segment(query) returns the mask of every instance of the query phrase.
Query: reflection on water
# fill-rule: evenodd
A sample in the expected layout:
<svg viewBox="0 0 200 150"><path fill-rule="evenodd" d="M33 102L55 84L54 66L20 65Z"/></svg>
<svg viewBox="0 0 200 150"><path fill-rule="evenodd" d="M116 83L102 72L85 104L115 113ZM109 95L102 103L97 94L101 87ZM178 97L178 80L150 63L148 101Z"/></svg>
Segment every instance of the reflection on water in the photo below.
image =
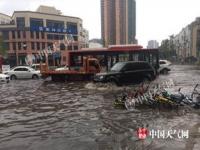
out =
<svg viewBox="0 0 200 150"><path fill-rule="evenodd" d="M142 109L135 111L129 111L121 109L115 109L113 106L113 96L119 93L120 88L112 87L96 87L91 83L82 82L78 83L59 83L45 82L41 80L36 81L32 80L19 80L13 81L8 84L0 84L0 149L35 150L41 149L78 150L98 149L102 150L119 149L176 149L182 149L186 147L189 149L200 149L200 138L199 111L177 110L162 110ZM190 129L190 138L187 140L158 140L148 139L144 141L139 141L136 136L136 128L146 126L157 129ZM167 78L173 79L176 90L180 86L191 88L196 83L192 81L200 81L198 71L189 67L175 66L170 75L165 76L161 76L156 81L161 81ZM186 76L184 68L191 69ZM177 79L178 75L181 78Z"/></svg>

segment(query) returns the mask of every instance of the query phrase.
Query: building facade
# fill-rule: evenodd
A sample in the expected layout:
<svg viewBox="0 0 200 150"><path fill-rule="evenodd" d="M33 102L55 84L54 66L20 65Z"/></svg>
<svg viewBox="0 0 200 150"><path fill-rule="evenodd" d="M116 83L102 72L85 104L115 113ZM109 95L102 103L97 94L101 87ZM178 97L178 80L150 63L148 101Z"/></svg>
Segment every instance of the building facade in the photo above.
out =
<svg viewBox="0 0 200 150"><path fill-rule="evenodd" d="M176 51L177 56L181 59L184 60L188 58L193 57L200 60L200 18L196 18L196 20L181 30L174 38L174 43Z"/></svg>
<svg viewBox="0 0 200 150"><path fill-rule="evenodd" d="M180 34L178 34L174 37L174 41L176 53L179 58L183 58L184 59L188 57L193 56L192 52L191 51L191 29L190 27L192 26L188 26L184 28L178 33ZM196 58L196 55L195 56Z"/></svg>
<svg viewBox="0 0 200 150"><path fill-rule="evenodd" d="M0 13L0 24L9 24L11 21L11 16L5 15L7 14Z"/></svg>
<svg viewBox="0 0 200 150"><path fill-rule="evenodd" d="M12 66L13 65L19 65L26 64L27 55L31 55L37 62L37 58L43 56L47 49L51 51L54 50L60 51L61 60L64 64L67 61L65 56L68 50L77 50L88 45L88 33L83 27L82 23L82 19L77 17L65 16L61 14L61 12L53 7L44 6L40 6L36 11L15 11L12 16L10 24L0 24L0 34L2 35L4 44L6 49L8 53L8 58Z"/></svg>
<svg viewBox="0 0 200 150"><path fill-rule="evenodd" d="M135 40L136 32L136 4L135 0L101 0L101 34L104 45L105 46L111 45L128 44L136 44L136 38Z"/></svg>
<svg viewBox="0 0 200 150"><path fill-rule="evenodd" d="M155 40L152 40L148 41L148 43L147 48L151 49L158 48L159 47L159 43Z"/></svg>

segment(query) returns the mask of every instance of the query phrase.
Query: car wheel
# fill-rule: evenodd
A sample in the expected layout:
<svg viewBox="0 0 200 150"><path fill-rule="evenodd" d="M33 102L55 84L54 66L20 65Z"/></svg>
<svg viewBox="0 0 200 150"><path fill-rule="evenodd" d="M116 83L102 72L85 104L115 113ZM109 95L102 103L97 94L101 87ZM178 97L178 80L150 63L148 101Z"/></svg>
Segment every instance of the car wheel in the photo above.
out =
<svg viewBox="0 0 200 150"><path fill-rule="evenodd" d="M163 74L167 74L168 72L167 68L166 70L165 68L162 72Z"/></svg>
<svg viewBox="0 0 200 150"><path fill-rule="evenodd" d="M69 80L69 76L67 75L64 76L64 81L68 81Z"/></svg>
<svg viewBox="0 0 200 150"><path fill-rule="evenodd" d="M33 74L32 79L38 79L39 78L38 75L34 75Z"/></svg>
<svg viewBox="0 0 200 150"><path fill-rule="evenodd" d="M12 80L16 80L17 79L16 75L11 75L10 78Z"/></svg>
<svg viewBox="0 0 200 150"><path fill-rule="evenodd" d="M144 77L142 81L142 83L147 84L147 86L150 82L151 81L149 77Z"/></svg>
<svg viewBox="0 0 200 150"><path fill-rule="evenodd" d="M111 78L110 80L109 78L109 82L108 80L109 84L116 86L120 86L120 83L116 80L118 79Z"/></svg>

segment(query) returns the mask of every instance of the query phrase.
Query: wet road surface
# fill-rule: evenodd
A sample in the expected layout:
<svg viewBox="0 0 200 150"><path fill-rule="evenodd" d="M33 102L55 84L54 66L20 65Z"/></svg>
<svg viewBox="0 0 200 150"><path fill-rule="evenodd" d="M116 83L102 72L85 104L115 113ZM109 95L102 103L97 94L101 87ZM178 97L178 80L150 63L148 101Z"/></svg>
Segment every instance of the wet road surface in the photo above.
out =
<svg viewBox="0 0 200 150"><path fill-rule="evenodd" d="M19 80L12 81L8 84L0 84L0 150L135 150L139 149L176 150L180 149L191 150L200 150L200 110L194 110L182 109L178 110L142 109L131 111L121 109L117 109L113 107L114 96L120 92L120 88L98 88L90 87L91 83L81 82L83 83L59 83L45 82L42 80ZM199 68L192 66L182 66L174 65L169 75L162 75L158 77L155 82L162 82L171 79L174 83L175 90L182 86L184 92L189 93L195 84L200 82L200 72ZM172 139L156 139L148 138L144 140L138 140L136 133L137 127L148 126L148 129L163 130L189 130L189 139L180 139L176 137Z"/></svg>

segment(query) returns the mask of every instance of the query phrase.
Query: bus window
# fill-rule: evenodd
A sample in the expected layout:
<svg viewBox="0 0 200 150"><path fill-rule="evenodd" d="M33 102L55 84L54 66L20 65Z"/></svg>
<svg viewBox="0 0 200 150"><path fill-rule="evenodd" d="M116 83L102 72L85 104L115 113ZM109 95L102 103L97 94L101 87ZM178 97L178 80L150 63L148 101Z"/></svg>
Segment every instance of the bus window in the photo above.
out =
<svg viewBox="0 0 200 150"><path fill-rule="evenodd" d="M136 53L132 55L132 60L135 61L139 61L139 54L136 54Z"/></svg>
<svg viewBox="0 0 200 150"><path fill-rule="evenodd" d="M93 60L89 62L89 66L91 67L92 66L96 68L97 69L99 69L99 63L98 65L97 61Z"/></svg>

